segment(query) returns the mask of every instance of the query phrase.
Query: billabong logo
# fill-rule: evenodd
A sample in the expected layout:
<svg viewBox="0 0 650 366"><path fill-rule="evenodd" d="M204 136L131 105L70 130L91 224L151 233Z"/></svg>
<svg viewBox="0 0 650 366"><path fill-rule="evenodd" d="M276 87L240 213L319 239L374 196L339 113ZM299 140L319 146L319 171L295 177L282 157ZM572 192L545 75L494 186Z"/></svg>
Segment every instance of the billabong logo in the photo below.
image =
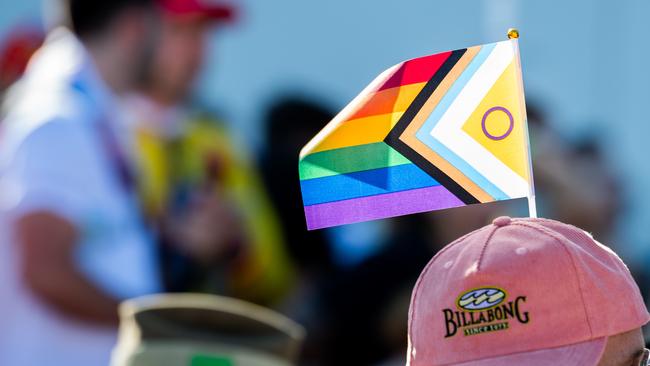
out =
<svg viewBox="0 0 650 366"><path fill-rule="evenodd" d="M457 305L464 310L473 311L488 309L498 305L506 298L506 294L503 290L495 288L481 288L479 289L472 290L460 296L457 302Z"/></svg>
<svg viewBox="0 0 650 366"><path fill-rule="evenodd" d="M445 338L451 337L455 335L459 329L463 329L463 334L467 336L496 331L510 329L510 319L517 320L520 324L525 324L529 322L529 314L520 308L526 301L526 296L519 296L510 301L506 301L508 296L505 290L492 286L478 288L463 292L456 300L457 311L450 309L443 309L446 331Z"/></svg>

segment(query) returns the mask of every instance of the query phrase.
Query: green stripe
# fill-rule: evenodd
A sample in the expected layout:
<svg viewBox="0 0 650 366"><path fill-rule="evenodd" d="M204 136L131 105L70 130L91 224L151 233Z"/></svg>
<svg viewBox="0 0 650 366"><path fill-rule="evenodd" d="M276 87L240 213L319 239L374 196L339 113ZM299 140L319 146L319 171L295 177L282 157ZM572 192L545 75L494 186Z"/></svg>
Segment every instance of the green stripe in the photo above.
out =
<svg viewBox="0 0 650 366"><path fill-rule="evenodd" d="M383 142L369 144L349 147L319 152L307 156L300 161L299 166L300 179L303 180L361 171L388 167L406 164L411 162L398 152Z"/></svg>

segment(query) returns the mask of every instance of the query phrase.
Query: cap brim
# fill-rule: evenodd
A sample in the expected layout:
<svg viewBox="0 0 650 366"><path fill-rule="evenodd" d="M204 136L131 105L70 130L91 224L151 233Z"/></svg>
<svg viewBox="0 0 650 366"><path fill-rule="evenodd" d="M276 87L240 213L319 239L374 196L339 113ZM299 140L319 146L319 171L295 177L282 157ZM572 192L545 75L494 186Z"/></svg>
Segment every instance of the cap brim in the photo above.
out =
<svg viewBox="0 0 650 366"><path fill-rule="evenodd" d="M513 365L542 366L553 365L576 366L593 366L597 365L603 354L607 343L607 337L576 344L554 348L518 353L491 358L455 364L457 366L506 366Z"/></svg>
<svg viewBox="0 0 650 366"><path fill-rule="evenodd" d="M224 6L198 7L190 9L175 9L163 7L163 11L169 18L179 20L210 20L228 22L234 21L235 15L235 9L229 6Z"/></svg>
<svg viewBox="0 0 650 366"><path fill-rule="evenodd" d="M205 17L216 20L222 20L226 21L233 20L234 16L234 9L230 7L222 6L224 7L203 8L201 12Z"/></svg>

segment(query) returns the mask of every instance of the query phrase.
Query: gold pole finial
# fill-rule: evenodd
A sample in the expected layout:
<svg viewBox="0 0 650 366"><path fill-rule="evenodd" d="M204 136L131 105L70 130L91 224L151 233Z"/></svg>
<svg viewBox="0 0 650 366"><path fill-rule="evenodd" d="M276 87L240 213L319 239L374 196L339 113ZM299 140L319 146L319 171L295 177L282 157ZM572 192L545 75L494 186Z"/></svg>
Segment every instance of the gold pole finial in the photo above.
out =
<svg viewBox="0 0 650 366"><path fill-rule="evenodd" d="M508 39L518 39L519 37L519 33L518 29L514 28L509 28L507 32Z"/></svg>

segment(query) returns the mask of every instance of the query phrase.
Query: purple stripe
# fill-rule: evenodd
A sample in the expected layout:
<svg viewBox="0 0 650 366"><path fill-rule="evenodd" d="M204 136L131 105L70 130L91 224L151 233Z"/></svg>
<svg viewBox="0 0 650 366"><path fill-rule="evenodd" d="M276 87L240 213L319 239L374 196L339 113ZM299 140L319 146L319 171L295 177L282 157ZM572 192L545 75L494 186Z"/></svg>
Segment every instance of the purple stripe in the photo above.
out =
<svg viewBox="0 0 650 366"><path fill-rule="evenodd" d="M442 186L434 186L425 188L359 198L328 203L305 206L305 213L309 230L317 229L371 220L456 207L463 206L465 204Z"/></svg>

